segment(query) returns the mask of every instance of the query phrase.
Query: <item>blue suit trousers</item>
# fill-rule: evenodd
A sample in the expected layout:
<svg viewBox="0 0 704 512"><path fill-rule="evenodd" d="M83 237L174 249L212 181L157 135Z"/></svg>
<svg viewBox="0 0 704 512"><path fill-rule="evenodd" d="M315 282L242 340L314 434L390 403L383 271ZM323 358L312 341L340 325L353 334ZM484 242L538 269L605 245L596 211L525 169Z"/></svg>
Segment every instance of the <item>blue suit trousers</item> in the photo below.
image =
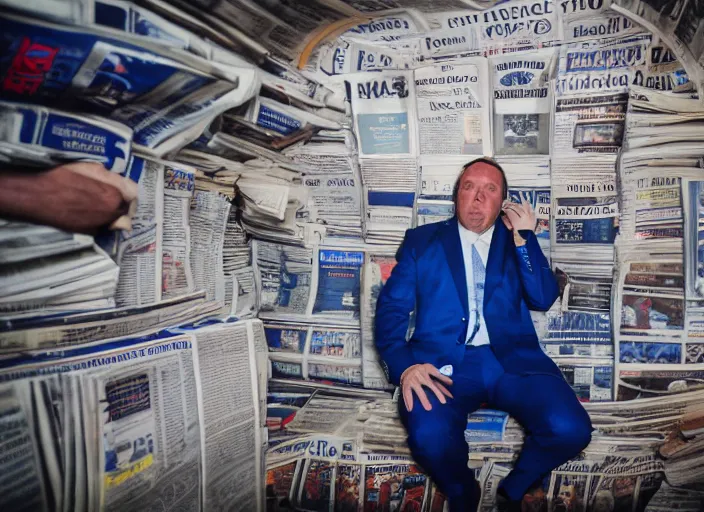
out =
<svg viewBox="0 0 704 512"><path fill-rule="evenodd" d="M484 404L491 408L507 412L525 428L526 436L522 451L511 473L506 477L501 486L511 499L520 499L532 484L549 473L555 468L580 453L590 443L592 428L589 417L566 381L560 376L544 373L528 373L520 375L506 373L489 345L477 347L468 346L460 367L453 368L453 384L449 389L455 398L442 405L431 390L426 390L433 409L425 411L415 395L412 411L407 411L402 399L398 401L401 417L408 433L408 443L414 458L432 478L448 498L451 512L475 511L479 500L472 472L468 467L468 448L464 436L468 415Z"/></svg>

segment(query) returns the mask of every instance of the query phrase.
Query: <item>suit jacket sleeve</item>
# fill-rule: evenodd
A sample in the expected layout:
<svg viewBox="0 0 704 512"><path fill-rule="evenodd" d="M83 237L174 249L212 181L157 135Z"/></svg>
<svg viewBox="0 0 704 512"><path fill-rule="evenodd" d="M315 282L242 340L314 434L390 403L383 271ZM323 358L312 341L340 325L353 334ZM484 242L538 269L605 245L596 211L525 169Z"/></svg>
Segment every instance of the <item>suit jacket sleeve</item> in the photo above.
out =
<svg viewBox="0 0 704 512"><path fill-rule="evenodd" d="M381 290L377 303L375 321L375 341L389 380L393 385L400 385L400 377L405 370L416 363L410 346L406 339L406 335L409 327L410 315L416 305L416 263L413 246L409 241L409 230L403 242L396 255L397 263L385 285Z"/></svg>
<svg viewBox="0 0 704 512"><path fill-rule="evenodd" d="M522 230L518 232L526 242L524 246L516 247L520 277L523 287L523 297L530 309L540 311L548 311L559 295L559 287L555 277L533 231L527 230Z"/></svg>

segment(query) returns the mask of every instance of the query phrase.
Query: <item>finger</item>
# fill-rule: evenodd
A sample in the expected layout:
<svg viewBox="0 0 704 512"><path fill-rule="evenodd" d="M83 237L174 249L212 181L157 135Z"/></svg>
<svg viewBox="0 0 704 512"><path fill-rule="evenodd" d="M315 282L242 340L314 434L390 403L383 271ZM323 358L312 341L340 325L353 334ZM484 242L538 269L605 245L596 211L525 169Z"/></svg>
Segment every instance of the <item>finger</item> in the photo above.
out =
<svg viewBox="0 0 704 512"><path fill-rule="evenodd" d="M432 409L432 405L428 399L426 394L421 385L413 385L413 389L415 392L422 406L426 411L430 411Z"/></svg>
<svg viewBox="0 0 704 512"><path fill-rule="evenodd" d="M510 210L515 212L519 215L524 212L522 211L521 205L514 203L510 203L503 207L504 211L506 211Z"/></svg>
<svg viewBox="0 0 704 512"><path fill-rule="evenodd" d="M441 373L438 369L433 366L429 366L428 373L434 378L435 378L448 385L452 385L453 383L452 379L449 377Z"/></svg>
<svg viewBox="0 0 704 512"><path fill-rule="evenodd" d="M514 210L506 208L504 212L508 218L512 225L518 222L520 222L520 215Z"/></svg>
<svg viewBox="0 0 704 512"><path fill-rule="evenodd" d="M435 395L442 405L447 403L447 399L445 395L444 395L433 381L429 380L429 381L426 385Z"/></svg>
<svg viewBox="0 0 704 512"><path fill-rule="evenodd" d="M413 407L413 394L410 385L405 385L407 386L403 386L403 397L404 403L408 412L411 412Z"/></svg>
<svg viewBox="0 0 704 512"><path fill-rule="evenodd" d="M454 398L450 391L442 384L439 382L434 382L434 385L446 396L450 398Z"/></svg>
<svg viewBox="0 0 704 512"><path fill-rule="evenodd" d="M447 388L440 382L435 380L430 376L427 377L428 382L424 383L425 386L432 388L439 400L443 403L447 403L446 402L443 397L445 396L451 397L449 398L454 398ZM438 395L438 390L443 396Z"/></svg>

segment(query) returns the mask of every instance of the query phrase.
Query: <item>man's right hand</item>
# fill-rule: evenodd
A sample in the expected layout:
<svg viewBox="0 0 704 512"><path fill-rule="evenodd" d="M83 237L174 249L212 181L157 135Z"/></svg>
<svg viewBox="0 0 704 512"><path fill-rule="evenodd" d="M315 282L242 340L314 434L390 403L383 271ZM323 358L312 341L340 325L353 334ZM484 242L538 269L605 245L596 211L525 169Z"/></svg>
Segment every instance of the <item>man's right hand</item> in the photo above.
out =
<svg viewBox="0 0 704 512"><path fill-rule="evenodd" d="M443 384L450 386L453 382L450 378L440 373L438 369L430 363L412 365L403 372L400 380L403 399L407 410L410 412L413 407L413 392L417 395L421 404L426 411L430 411L432 406L423 387L429 388L443 405L447 402L445 397L454 398L450 392Z"/></svg>

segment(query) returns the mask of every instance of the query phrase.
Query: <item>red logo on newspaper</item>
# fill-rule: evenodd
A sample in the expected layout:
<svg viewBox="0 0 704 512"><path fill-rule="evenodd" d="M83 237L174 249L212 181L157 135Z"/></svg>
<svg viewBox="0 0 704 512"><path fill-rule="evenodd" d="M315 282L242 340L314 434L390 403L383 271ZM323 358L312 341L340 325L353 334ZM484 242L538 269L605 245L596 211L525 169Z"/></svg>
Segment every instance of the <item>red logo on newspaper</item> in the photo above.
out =
<svg viewBox="0 0 704 512"><path fill-rule="evenodd" d="M3 89L9 91L24 95L35 95L44 80L44 74L50 70L55 57L58 52L58 48L53 48L38 43L34 43L28 38L23 38L18 51L6 76L3 83Z"/></svg>

